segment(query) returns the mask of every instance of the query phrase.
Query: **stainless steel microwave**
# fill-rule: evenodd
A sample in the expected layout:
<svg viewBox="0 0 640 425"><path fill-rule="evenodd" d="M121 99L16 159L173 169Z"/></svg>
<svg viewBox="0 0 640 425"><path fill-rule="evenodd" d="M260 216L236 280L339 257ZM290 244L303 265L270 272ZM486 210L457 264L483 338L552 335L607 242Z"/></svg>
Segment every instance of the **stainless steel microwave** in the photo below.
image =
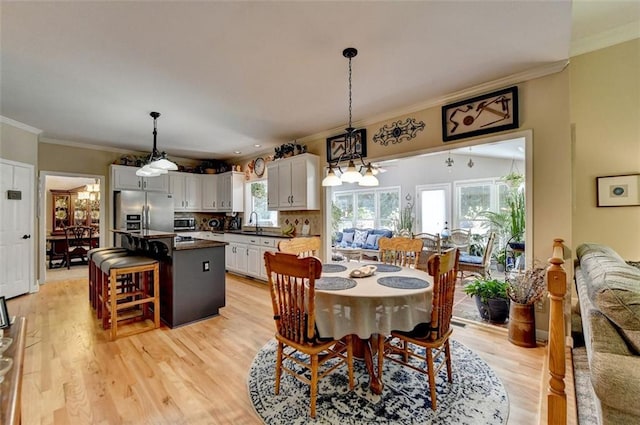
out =
<svg viewBox="0 0 640 425"><path fill-rule="evenodd" d="M196 228L195 218L191 217L181 217L179 218L174 218L174 229L175 231L186 230L195 230Z"/></svg>

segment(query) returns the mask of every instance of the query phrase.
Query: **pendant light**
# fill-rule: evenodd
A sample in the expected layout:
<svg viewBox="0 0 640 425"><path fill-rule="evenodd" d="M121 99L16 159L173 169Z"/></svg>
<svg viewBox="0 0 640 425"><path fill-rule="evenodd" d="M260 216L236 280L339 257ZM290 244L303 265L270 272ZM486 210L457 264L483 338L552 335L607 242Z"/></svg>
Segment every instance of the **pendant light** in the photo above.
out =
<svg viewBox="0 0 640 425"><path fill-rule="evenodd" d="M154 124L153 137L154 135L153 144L153 149L145 165L136 171L136 176L148 177L152 177L167 173L169 171L174 171L178 169L177 165L173 162L167 159L166 152L160 153L157 148L157 119L161 114L158 112L151 112L150 115L153 119Z"/></svg>
<svg viewBox="0 0 640 425"><path fill-rule="evenodd" d="M350 152L344 151L335 162L329 162L328 167L328 173L322 182L322 186L338 186L343 183L353 183L358 182L360 186L377 186L379 183L377 178L373 174L370 162L365 164L361 153L355 152L355 148L353 142L354 133L355 129L352 125L352 59L358 54L357 49L351 47L343 50L343 56L349 60L348 72L349 102L349 117L348 126L346 129L346 146L354 150ZM349 161L346 170L343 172L339 165L345 155L349 155ZM362 165L356 166L353 159L359 159ZM336 175L335 171L336 167L341 173L340 178ZM365 170L364 176L361 172Z"/></svg>

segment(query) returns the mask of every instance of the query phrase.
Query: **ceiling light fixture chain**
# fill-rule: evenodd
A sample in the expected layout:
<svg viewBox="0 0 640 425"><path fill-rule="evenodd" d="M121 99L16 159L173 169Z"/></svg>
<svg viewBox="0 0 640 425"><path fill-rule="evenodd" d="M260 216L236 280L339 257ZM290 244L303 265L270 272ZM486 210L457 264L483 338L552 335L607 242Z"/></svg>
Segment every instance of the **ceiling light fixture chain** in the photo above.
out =
<svg viewBox="0 0 640 425"><path fill-rule="evenodd" d="M346 148L336 161L328 161L328 173L322 182L322 186L337 186L343 183L353 183L357 182L361 186L376 186L380 183L373 173L371 163L364 163L363 154L357 151L353 138L355 129L352 124L352 60L358 53L357 49L350 47L343 50L343 56L349 60L348 67L348 110L349 116L346 131ZM347 158L349 154L349 161L346 169L343 173L339 164L342 160ZM362 165L357 169L354 162L354 158L359 159ZM339 178L335 173L335 168L342 174ZM361 140L361 143L366 143L366 140ZM365 170L364 176L361 170Z"/></svg>

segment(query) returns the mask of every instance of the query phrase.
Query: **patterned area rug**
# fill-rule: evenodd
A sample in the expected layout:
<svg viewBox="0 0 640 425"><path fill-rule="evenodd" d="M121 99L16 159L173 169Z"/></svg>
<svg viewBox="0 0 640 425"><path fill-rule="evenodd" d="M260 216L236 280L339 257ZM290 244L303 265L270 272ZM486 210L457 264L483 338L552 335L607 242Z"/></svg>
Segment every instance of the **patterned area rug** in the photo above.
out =
<svg viewBox="0 0 640 425"><path fill-rule="evenodd" d="M590 374L587 355L585 346L572 349L574 374L574 382L576 394L578 421L578 425L598 425L598 421L596 407L594 399L595 395L590 379Z"/></svg>
<svg viewBox="0 0 640 425"><path fill-rule="evenodd" d="M274 394L276 340L270 340L257 354L249 371L248 382L249 396L258 415L269 425L310 424L448 424L489 425L507 423L509 403L506 391L500 380L486 363L472 351L455 340L451 341L453 367L453 383L449 384L446 377L446 368L442 369L436 379L438 410L432 411L426 376L390 361L385 361L383 379L385 385L383 394L375 395L369 389L369 378L363 361L354 361L355 389L349 392L346 365L340 368L320 381L317 402L317 414L315 419L309 418L309 387L284 372L282 377L279 396ZM299 368L290 361L289 368Z"/></svg>

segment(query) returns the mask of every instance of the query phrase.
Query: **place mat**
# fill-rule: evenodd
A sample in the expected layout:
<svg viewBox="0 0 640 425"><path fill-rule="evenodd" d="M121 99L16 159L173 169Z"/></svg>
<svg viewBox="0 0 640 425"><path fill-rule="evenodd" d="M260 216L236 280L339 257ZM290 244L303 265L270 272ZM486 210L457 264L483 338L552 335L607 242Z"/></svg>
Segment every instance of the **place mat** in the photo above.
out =
<svg viewBox="0 0 640 425"><path fill-rule="evenodd" d="M340 277L323 277L315 281L315 288L321 290L344 290L352 288L358 284L352 279Z"/></svg>
<svg viewBox="0 0 640 425"><path fill-rule="evenodd" d="M377 268L376 272L397 272L402 270L402 267L396 265L380 263L371 263L369 264L365 264L365 266L376 266Z"/></svg>
<svg viewBox="0 0 640 425"><path fill-rule="evenodd" d="M325 273L335 273L344 271L348 268L346 266L338 264L323 264L322 268L322 272Z"/></svg>
<svg viewBox="0 0 640 425"><path fill-rule="evenodd" d="M388 287L399 289L415 289L426 288L430 285L429 282L422 279L412 277L398 276L388 276L377 279L378 284Z"/></svg>

